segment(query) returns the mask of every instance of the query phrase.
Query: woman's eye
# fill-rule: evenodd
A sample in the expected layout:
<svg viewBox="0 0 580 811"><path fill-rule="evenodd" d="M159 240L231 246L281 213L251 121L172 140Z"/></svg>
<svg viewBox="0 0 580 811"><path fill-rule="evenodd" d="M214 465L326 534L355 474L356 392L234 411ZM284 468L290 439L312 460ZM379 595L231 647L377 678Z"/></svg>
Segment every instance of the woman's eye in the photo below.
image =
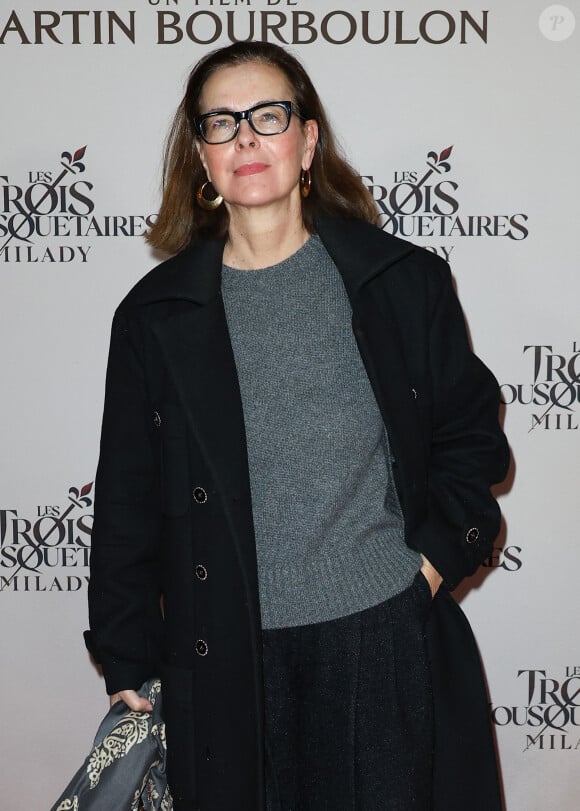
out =
<svg viewBox="0 0 580 811"><path fill-rule="evenodd" d="M280 122L280 114L276 111L268 110L260 113L258 119L259 123L266 124L272 124Z"/></svg>
<svg viewBox="0 0 580 811"><path fill-rule="evenodd" d="M217 131L231 128L232 124L232 120L228 117L218 118L211 119L210 126L212 130Z"/></svg>

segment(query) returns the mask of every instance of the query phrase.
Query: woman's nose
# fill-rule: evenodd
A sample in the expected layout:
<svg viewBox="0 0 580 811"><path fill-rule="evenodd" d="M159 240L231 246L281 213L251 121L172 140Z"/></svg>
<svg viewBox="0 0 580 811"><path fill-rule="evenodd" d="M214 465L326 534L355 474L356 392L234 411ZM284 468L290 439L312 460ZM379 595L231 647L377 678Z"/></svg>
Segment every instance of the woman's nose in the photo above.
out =
<svg viewBox="0 0 580 811"><path fill-rule="evenodd" d="M255 133L250 126L248 121L244 119L245 120L240 121L240 125L236 137L236 144L241 147L251 146L253 147L257 146L257 138Z"/></svg>

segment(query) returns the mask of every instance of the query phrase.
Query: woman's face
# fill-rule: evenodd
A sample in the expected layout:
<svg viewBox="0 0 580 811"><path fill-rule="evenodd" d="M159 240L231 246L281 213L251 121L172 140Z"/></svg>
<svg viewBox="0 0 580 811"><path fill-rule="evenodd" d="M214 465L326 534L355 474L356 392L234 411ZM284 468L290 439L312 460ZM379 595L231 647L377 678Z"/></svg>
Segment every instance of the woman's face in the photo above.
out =
<svg viewBox="0 0 580 811"><path fill-rule="evenodd" d="M223 196L227 206L248 208L290 204L300 200L299 182L301 170L310 168L319 131L315 121L303 122L293 113L288 129L280 134L266 136L255 134L246 120L242 120L236 137L225 144L207 144L201 141L197 142L200 156L208 177L217 192ZM237 66L222 68L210 76L204 85L200 99L200 114L216 110L244 111L262 102L294 100L294 94L285 76L278 68L259 62L251 62Z"/></svg>

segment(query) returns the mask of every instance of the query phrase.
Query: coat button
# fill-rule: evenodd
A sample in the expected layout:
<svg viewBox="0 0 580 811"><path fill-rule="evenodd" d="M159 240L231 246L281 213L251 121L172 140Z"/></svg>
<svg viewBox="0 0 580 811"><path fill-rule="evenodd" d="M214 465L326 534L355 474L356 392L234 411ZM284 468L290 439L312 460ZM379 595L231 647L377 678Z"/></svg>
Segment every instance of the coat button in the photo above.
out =
<svg viewBox="0 0 580 811"><path fill-rule="evenodd" d="M194 488L193 493L193 497L195 501L199 504L204 504L208 498L207 493L203 487L198 486Z"/></svg>
<svg viewBox="0 0 580 811"><path fill-rule="evenodd" d="M201 656L206 656L208 652L208 648L207 644L204 639L200 639L196 641L195 646L196 653Z"/></svg>
<svg viewBox="0 0 580 811"><path fill-rule="evenodd" d="M465 538L466 542L471 544L476 542L479 538L480 533L478 528L472 526L467 532Z"/></svg>
<svg viewBox="0 0 580 811"><path fill-rule="evenodd" d="M161 419L160 415L158 411L154 411L153 414L153 422L156 428L159 428L161 425Z"/></svg>
<svg viewBox="0 0 580 811"><path fill-rule="evenodd" d="M199 580L204 581L207 579L208 575L206 568L201 564L197 564L195 568L195 572L196 576Z"/></svg>

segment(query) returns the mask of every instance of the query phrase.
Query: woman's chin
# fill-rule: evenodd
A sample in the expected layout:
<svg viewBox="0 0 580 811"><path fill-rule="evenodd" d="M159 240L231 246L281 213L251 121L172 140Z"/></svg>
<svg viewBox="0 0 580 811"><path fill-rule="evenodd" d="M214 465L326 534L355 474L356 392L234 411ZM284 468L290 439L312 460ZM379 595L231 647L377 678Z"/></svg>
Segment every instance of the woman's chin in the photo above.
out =
<svg viewBox="0 0 580 811"><path fill-rule="evenodd" d="M285 208L291 209L293 202L293 196L292 192L278 193L262 189L253 189L237 195L229 200L226 197L226 203L229 209L266 209L271 206L272 209Z"/></svg>

